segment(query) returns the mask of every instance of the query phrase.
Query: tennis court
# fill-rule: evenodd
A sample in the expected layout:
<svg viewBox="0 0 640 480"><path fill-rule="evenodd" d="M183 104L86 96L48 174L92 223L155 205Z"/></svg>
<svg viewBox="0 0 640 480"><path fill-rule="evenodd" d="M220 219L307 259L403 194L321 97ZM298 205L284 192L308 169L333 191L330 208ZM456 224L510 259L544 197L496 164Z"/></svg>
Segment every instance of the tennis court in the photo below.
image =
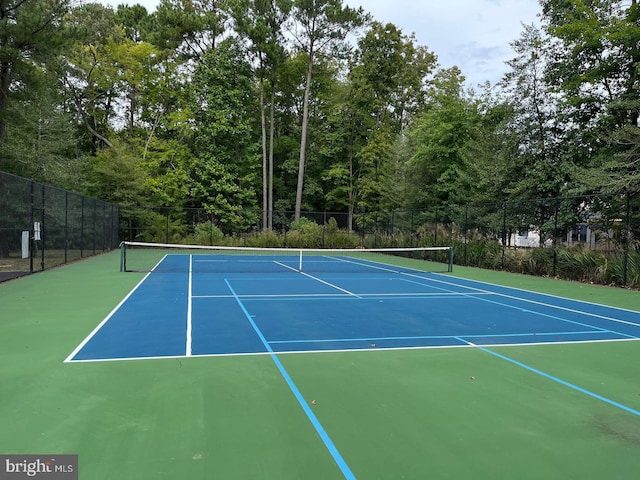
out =
<svg viewBox="0 0 640 480"><path fill-rule="evenodd" d="M5 361L0 380L8 389L8 404L0 418L8 428L0 437L1 453L79 453L81 478L382 478L633 478L640 467L640 310L640 292L465 269L450 270L446 252L421 252L421 261L380 252L351 252L280 253L185 251L160 248L128 253L123 273L117 271L117 252L1 286Z"/></svg>

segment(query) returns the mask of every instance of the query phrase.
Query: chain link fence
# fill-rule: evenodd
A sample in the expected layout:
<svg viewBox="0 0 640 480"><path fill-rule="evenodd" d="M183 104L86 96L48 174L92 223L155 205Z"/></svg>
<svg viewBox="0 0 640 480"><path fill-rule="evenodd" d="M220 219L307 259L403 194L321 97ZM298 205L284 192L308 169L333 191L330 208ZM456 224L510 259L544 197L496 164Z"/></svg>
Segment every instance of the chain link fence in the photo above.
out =
<svg viewBox="0 0 640 480"><path fill-rule="evenodd" d="M0 171L0 281L12 279L27 274L43 270L117 248L119 241L119 207L105 202L6 173Z"/></svg>
<svg viewBox="0 0 640 480"><path fill-rule="evenodd" d="M444 205L422 210L356 211L351 214L340 212L303 212L301 221L294 221L294 211L273 211L273 227L269 232L262 228L262 211L247 210L242 213L244 227L226 225L212 213L200 208L163 208L122 207L9 174L0 172L0 281L43 270L117 248L120 240L210 245L223 244L255 246L310 247L318 248L367 247L454 246L455 264L640 288L640 195L628 193L615 195L591 195L546 199L516 200L483 204Z"/></svg>
<svg viewBox="0 0 640 480"><path fill-rule="evenodd" d="M331 247L368 247L454 246L456 264L601 283L640 287L640 195L627 193L616 195L588 195L572 197L520 200L482 204L444 205L422 210L356 211L351 215L339 212L302 212L302 221L294 222L294 211L277 211L273 213L273 228L268 232L263 231L261 211L244 211L245 223L249 228L228 228L213 214L201 209L147 208L122 208L123 226L120 234L124 240L208 245L225 244L252 246Z"/></svg>

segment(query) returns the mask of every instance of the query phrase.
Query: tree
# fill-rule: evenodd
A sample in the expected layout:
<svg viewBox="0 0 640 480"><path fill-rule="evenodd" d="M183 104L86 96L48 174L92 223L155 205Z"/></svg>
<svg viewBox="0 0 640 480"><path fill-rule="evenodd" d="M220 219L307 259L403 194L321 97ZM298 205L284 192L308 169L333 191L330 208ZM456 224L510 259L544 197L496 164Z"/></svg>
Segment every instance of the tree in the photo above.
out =
<svg viewBox="0 0 640 480"><path fill-rule="evenodd" d="M548 62L546 55L548 41L538 28L531 25L525 26L520 38L512 43L512 47L518 56L507 63L511 68L502 81L505 93L508 97L514 109L514 119L510 127L518 134L519 144L517 159L510 174L513 178L509 190L512 196L530 198L552 198L560 196L564 187L570 180L570 175L573 170L571 160L567 152L569 145L568 141L574 128L570 120L570 113L562 110L562 95L555 94L545 74Z"/></svg>
<svg viewBox="0 0 640 480"><path fill-rule="evenodd" d="M415 47L415 37L404 35L395 25L373 22L370 28L358 43L358 48L352 57L343 96L343 104L333 117L334 137L330 143L340 145L342 149L335 152L327 176L334 180L333 189L328 192L333 201L338 201L338 195L344 195L341 204L347 207L350 228L352 228L353 215L357 205L363 208L381 208L398 204L398 198L391 198L393 182L390 171L395 171L389 163L393 156L394 145L398 144L409 121L425 103L427 78L436 66L436 56L423 47Z"/></svg>
<svg viewBox="0 0 640 480"><path fill-rule="evenodd" d="M69 8L69 0L35 0L28 2L21 0L0 0L0 144L5 142L7 130L7 111L11 97L28 92L37 71L49 62L51 58L56 56L64 41L64 32L61 27L63 18Z"/></svg>
<svg viewBox="0 0 640 480"><path fill-rule="evenodd" d="M174 52L186 59L200 62L208 51L216 47L216 43L221 35L225 32L227 16L226 0L161 0L156 10L151 16L147 40L163 50Z"/></svg>
<svg viewBox="0 0 640 480"><path fill-rule="evenodd" d="M2 170L68 189L81 190L84 186L82 154L77 151L78 137L72 115L60 106L63 101L57 88L57 80L48 72L41 72L38 82L32 79L28 96L13 98L7 110L12 122L7 126L7 137L2 147Z"/></svg>
<svg viewBox="0 0 640 480"><path fill-rule="evenodd" d="M634 159L638 149L638 135L634 133L639 128L640 112L640 96L638 92L640 81L640 8L635 0L629 3L618 0L592 0L588 2L575 0L547 0L542 3L546 32L554 38L558 46L549 65L548 76L551 82L555 83L572 109L572 120L578 126L580 133L579 144L583 145L580 154L589 161L588 168L577 172L577 177L584 185L584 189L592 192L617 190L621 191L633 187L637 173Z"/></svg>
<svg viewBox="0 0 640 480"><path fill-rule="evenodd" d="M119 4L116 11L116 16L119 24L124 28L126 37L132 41L137 42L149 41L149 37L152 32L153 24L153 20L144 6L137 4L131 6L124 4Z"/></svg>
<svg viewBox="0 0 640 480"><path fill-rule="evenodd" d="M109 138L112 130L111 122L116 112L117 103L121 93L118 88L119 76L119 68L115 63L112 53L116 45L125 40L124 31L119 27L113 10L98 4L88 4L74 8L66 21L73 36L73 41L66 55L62 57L62 81L66 96L74 107L78 123L88 135L89 149L94 152L103 146L113 146Z"/></svg>
<svg viewBox="0 0 640 480"><path fill-rule="evenodd" d="M193 80L194 96L194 111L197 127L194 149L197 158L193 167L193 179L192 196L196 206L202 206L215 215L226 230L231 232L235 228L244 228L253 221L250 210L255 206L255 178L256 140L255 136L253 76L250 66L245 59L245 53L237 42L231 38L225 40L214 50L208 52L196 70Z"/></svg>
<svg viewBox="0 0 640 480"><path fill-rule="evenodd" d="M332 51L336 53L343 47L348 34L358 27L364 24L367 19L362 8L354 9L342 5L342 0L294 0L293 14L295 22L292 32L294 40L298 46L307 56L307 63L304 96L297 187L296 191L295 220L300 220L304 180L304 176L309 116L309 105L313 75L314 64L318 55Z"/></svg>
<svg viewBox="0 0 640 480"><path fill-rule="evenodd" d="M284 51L281 27L289 14L292 4L291 0L238 0L230 2L231 14L235 22L235 26L240 35L247 38L251 44L250 50L258 59L259 98L262 138L262 189L263 229L267 230L272 228L273 216L273 146L275 130L274 120L275 110L275 82L277 69L284 59ZM269 119L268 136L267 131L265 88L267 75L270 81Z"/></svg>
<svg viewBox="0 0 640 480"><path fill-rule="evenodd" d="M424 113L417 118L409 134L412 143L415 149L408 165L413 186L413 208L463 200L468 190L467 185L461 183L464 179L465 153L470 143L479 118L475 101L464 94L464 77L457 67L438 72L433 82L429 100Z"/></svg>
<svg viewBox="0 0 640 480"><path fill-rule="evenodd" d="M604 126L617 128L625 124L637 125L640 112L640 102L637 92L640 75L637 67L640 63L640 10L635 0L626 8L627 3L620 0L546 0L541 2L546 31L556 42L548 73L550 79L567 97L570 103L576 107L576 120L584 124L600 123Z"/></svg>

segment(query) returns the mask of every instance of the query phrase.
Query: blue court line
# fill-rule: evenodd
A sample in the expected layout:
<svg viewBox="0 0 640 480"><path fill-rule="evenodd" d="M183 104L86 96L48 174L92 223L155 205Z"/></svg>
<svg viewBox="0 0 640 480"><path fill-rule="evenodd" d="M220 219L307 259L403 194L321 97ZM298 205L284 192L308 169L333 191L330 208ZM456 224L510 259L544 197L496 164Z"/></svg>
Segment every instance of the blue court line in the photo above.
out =
<svg viewBox="0 0 640 480"><path fill-rule="evenodd" d="M555 300L560 300L583 304L590 307L601 308L636 314L640 313L636 310L627 309L608 305L599 304L573 298L568 298L550 294L526 290L513 287L508 287L485 282L466 280L469 285L465 285L465 279L447 276L448 280L456 279L463 283L457 283L449 281L431 279L422 276L405 273L402 274L405 275L446 284L458 286L478 292L491 293L494 295L518 300L524 302L550 307L561 310L567 311L618 323L639 327L639 323L618 318L601 315L591 311L565 307L552 302L550 303L534 299L536 296L545 297ZM527 294L530 298L513 294L501 293L496 290L486 290L471 285L475 283L478 283L490 288L509 290Z"/></svg>
<svg viewBox="0 0 640 480"><path fill-rule="evenodd" d="M269 343L273 344L313 343L328 342L346 342L393 340L410 340L433 339L451 339L460 340L460 336L448 335L433 335L429 336L408 336L386 337L347 338L325 339L321 339L281 340L274 340ZM540 333L524 333L502 334L468 334L464 337L483 338L490 338L523 337L525 336L530 337L554 336L563 335L583 335L607 333L615 334L615 332L604 332L593 330L587 331L550 332ZM461 340L465 343L469 342Z"/></svg>
<svg viewBox="0 0 640 480"><path fill-rule="evenodd" d="M291 390L327 448L346 479L355 480L355 477L328 435L284 367L271 347L259 328L226 278L225 282L235 298L238 304L247 318L266 349Z"/></svg>
<svg viewBox="0 0 640 480"><path fill-rule="evenodd" d="M589 328L602 333L609 333L633 339L639 338L632 335L626 334L609 329L598 327L593 325L575 321L554 315L547 314L534 310L522 308L517 306L480 297L473 297L469 294L461 293L462 296L470 296L470 297L480 301L519 310L525 313L529 313L581 326ZM447 292L454 292L454 291L439 287L405 279L400 279L407 282L429 287ZM510 297L520 301L528 302L528 300L517 297ZM555 306L551 304L544 304L544 305L555 309ZM425 277L424 280L428 280Z"/></svg>
<svg viewBox="0 0 640 480"><path fill-rule="evenodd" d="M493 351L485 347L479 346L467 341L460 337L457 337L458 340L463 341L485 352L535 373L556 382L582 393L635 415L640 416L640 411L636 410L632 408L578 386L530 366L506 356Z"/></svg>

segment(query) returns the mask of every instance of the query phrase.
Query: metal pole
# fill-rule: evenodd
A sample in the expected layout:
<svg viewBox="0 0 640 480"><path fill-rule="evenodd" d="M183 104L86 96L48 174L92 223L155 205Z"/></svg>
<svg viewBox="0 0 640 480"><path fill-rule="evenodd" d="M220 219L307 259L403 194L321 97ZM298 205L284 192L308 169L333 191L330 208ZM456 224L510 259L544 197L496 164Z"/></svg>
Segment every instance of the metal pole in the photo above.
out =
<svg viewBox="0 0 640 480"><path fill-rule="evenodd" d="M46 241L45 222L45 186L46 185L42 184L42 204L41 219L40 236L42 244L41 253L41 271L45 271L45 250L46 246L45 241Z"/></svg>
<svg viewBox="0 0 640 480"><path fill-rule="evenodd" d="M165 243L169 244L169 209L167 206L166 211L166 216L165 235Z"/></svg>
<svg viewBox="0 0 640 480"><path fill-rule="evenodd" d="M84 244L85 240L84 237L85 215L84 208L85 198L83 195L81 198L81 222L80 243L80 257L83 258L84 256Z"/></svg>
<svg viewBox="0 0 640 480"><path fill-rule="evenodd" d="M557 200L555 207L554 222L553 253L553 257L552 276L556 277L557 267L557 249L558 227L558 222L559 206L560 200Z"/></svg>
<svg viewBox="0 0 640 480"><path fill-rule="evenodd" d="M468 231L468 215L469 207L468 203L465 207L465 212L464 233L464 265L467 265L467 253Z"/></svg>
<svg viewBox="0 0 640 480"><path fill-rule="evenodd" d="M96 255L96 226L97 206L97 199L94 199L93 204L94 208L93 209L93 255Z"/></svg>
<svg viewBox="0 0 640 480"><path fill-rule="evenodd" d="M625 227L626 230L624 238L624 247L623 272L623 286L627 286L628 276L628 269L629 249L630 237L631 233L630 222L630 194L627 190L626 195L626 204Z"/></svg>
<svg viewBox="0 0 640 480"><path fill-rule="evenodd" d="M64 241L64 263L66 264L68 261L68 213L69 209L68 202L68 196L69 192L65 190L65 218Z"/></svg>
<svg viewBox="0 0 640 480"><path fill-rule="evenodd" d="M502 251L501 268L504 269L505 265L506 248L507 238L506 226L507 208L507 202L503 202L503 215L502 238Z"/></svg>
<svg viewBox="0 0 640 480"><path fill-rule="evenodd" d="M31 179L30 192L31 211L30 220L30 225L29 229L30 233L30 241L29 239L30 247L30 255L29 253L30 261L30 273L34 273L34 264L35 230L35 181Z"/></svg>

